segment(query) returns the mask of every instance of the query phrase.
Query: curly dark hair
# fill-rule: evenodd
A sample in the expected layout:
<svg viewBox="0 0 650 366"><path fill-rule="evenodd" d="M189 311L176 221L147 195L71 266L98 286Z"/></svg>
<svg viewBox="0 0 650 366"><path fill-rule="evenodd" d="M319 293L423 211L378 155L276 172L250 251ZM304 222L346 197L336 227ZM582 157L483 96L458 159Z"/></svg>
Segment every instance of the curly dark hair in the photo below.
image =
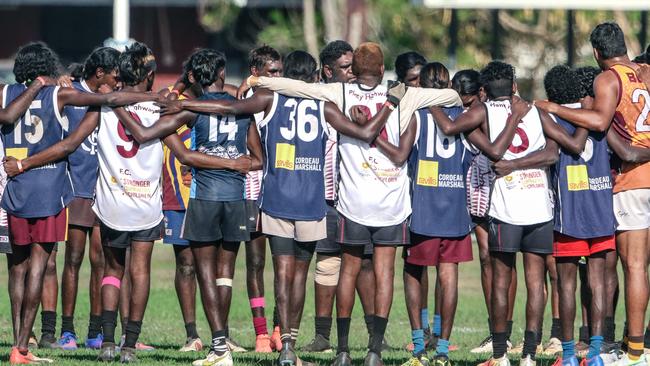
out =
<svg viewBox="0 0 650 366"><path fill-rule="evenodd" d="M649 44L645 51L645 52L634 58L633 62L637 63L638 64L650 64L650 44Z"/></svg>
<svg viewBox="0 0 650 366"><path fill-rule="evenodd" d="M119 56L119 68L120 78L125 85L132 86L138 85L145 80L150 72L156 70L156 62L152 51L146 44L139 42L134 42L131 46L127 47L125 51Z"/></svg>
<svg viewBox="0 0 650 366"><path fill-rule="evenodd" d="M624 33L618 24L614 22L604 22L595 27L590 36L590 40L592 47L598 51L600 57L605 60L620 56L627 54L627 50L624 37Z"/></svg>
<svg viewBox="0 0 650 366"><path fill-rule="evenodd" d="M317 71L317 64L315 59L308 53L304 51L299 50L289 53L284 60L284 76L288 78L310 82L314 82L314 76Z"/></svg>
<svg viewBox="0 0 650 366"><path fill-rule="evenodd" d="M439 89L448 88L449 84L449 71L442 63L438 62L431 62L422 67L420 74L420 83L421 87Z"/></svg>
<svg viewBox="0 0 650 366"><path fill-rule="evenodd" d="M453 77L452 80L452 88L457 91L461 95L478 95L481 86L480 81L480 74L478 71L471 69L459 70Z"/></svg>
<svg viewBox="0 0 650 366"><path fill-rule="evenodd" d="M210 85L216 81L220 72L226 65L226 57L222 52L212 49L203 48L205 49L199 49L192 53L189 57L183 64L183 81L188 87L190 84L187 74L191 71L196 82L200 84L203 87Z"/></svg>
<svg viewBox="0 0 650 366"><path fill-rule="evenodd" d="M567 65L557 65L550 69L546 74L544 78L544 86L548 99L555 103L562 104L577 103L584 94L584 90L580 82L580 79L576 72Z"/></svg>
<svg viewBox="0 0 650 366"><path fill-rule="evenodd" d="M250 51L249 56L249 68L256 67L258 71L261 71L266 63L270 61L277 61L282 60L280 53L269 45L265 44Z"/></svg>
<svg viewBox="0 0 650 366"><path fill-rule="evenodd" d="M515 71L513 66L501 61L491 61L480 71L480 82L484 87L488 98L492 99L505 96L511 96L513 93L513 86L515 79Z"/></svg>
<svg viewBox="0 0 650 366"><path fill-rule="evenodd" d="M401 54L396 57L395 64L395 72L397 75L398 80L403 82L408 70L418 65L425 66L427 63L426 59L420 54L413 51L409 51Z"/></svg>
<svg viewBox="0 0 650 366"><path fill-rule="evenodd" d="M43 42L31 42L19 48L15 60L13 71L15 78L18 83L30 83L39 76L57 77L60 65L58 55Z"/></svg>
<svg viewBox="0 0 650 366"><path fill-rule="evenodd" d="M588 96L595 97L593 86L594 81L597 75L601 73L601 70L598 68L590 66L583 67L575 68L576 75L577 74L584 93L582 97Z"/></svg>
<svg viewBox="0 0 650 366"><path fill-rule="evenodd" d="M330 67L334 67L335 62L343 55L349 52L353 52L352 46L348 43L344 41L340 40L336 40L328 43L320 52L319 57L321 68L326 65Z"/></svg>
<svg viewBox="0 0 650 366"><path fill-rule="evenodd" d="M111 47L99 47L92 52L85 61L82 75L84 79L89 79L94 75L98 68L101 68L106 74L118 68L118 63L120 55L119 51Z"/></svg>

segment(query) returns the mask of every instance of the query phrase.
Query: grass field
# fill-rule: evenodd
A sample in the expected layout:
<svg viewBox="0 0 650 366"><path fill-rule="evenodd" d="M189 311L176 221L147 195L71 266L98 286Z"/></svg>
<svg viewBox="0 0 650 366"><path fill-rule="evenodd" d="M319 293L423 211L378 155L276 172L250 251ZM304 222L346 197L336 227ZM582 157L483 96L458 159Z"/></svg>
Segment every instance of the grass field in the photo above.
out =
<svg viewBox="0 0 650 366"><path fill-rule="evenodd" d="M182 353L176 352L185 338L183 323L173 284L174 260L171 247L157 243L154 253L151 293L140 340L157 347L156 351L139 353L140 365L187 365L204 353ZM474 365L489 355L473 355L469 351L487 335L487 317L480 282L478 258L475 250L475 261L460 266L459 301L451 342L461 348L450 354L452 362L459 365ZM386 337L393 349L384 353L384 362L388 365L401 365L410 355L403 346L410 341L410 328L405 306L401 270L401 259L396 259L395 294ZM237 269L233 286L233 302L229 321L231 337L248 349L254 348L254 334L245 283L244 253L243 247L239 254ZM0 276L0 364L7 363L12 338L9 301L6 288L7 278L6 270L1 270ZM367 334L360 305L357 301L354 312L350 338L354 364L362 364L367 342ZM82 280L75 317L75 325L78 335L85 336L88 319L88 287L89 265L86 259L83 265L81 275ZM81 348L75 352L53 351L38 351L37 356L54 358L57 365L72 365L95 364L96 351L88 351ZM307 298L298 343L298 348L310 341L314 333L313 271L308 280ZM525 288L521 269L514 320L513 343L523 338ZM235 365L272 365L278 354L262 355L249 352L234 355ZM272 268L269 252L267 256L266 281L267 320L271 321L273 298L272 283ZM198 330L205 343L209 343L210 332L198 298L197 301L197 322ZM329 365L335 354L300 354L302 358L321 365ZM544 341L548 340L551 318L550 311L547 305L544 321ZM623 306L619 306L617 314L618 336L622 330ZM545 366L554 361L549 358L539 358L538 365ZM63 251L58 257L59 275L63 265ZM4 255L0 260L0 268L6 269L6 261ZM36 322L36 333L40 335L40 315ZM56 330L60 329L60 303ZM336 342L335 324L332 333L332 343Z"/></svg>

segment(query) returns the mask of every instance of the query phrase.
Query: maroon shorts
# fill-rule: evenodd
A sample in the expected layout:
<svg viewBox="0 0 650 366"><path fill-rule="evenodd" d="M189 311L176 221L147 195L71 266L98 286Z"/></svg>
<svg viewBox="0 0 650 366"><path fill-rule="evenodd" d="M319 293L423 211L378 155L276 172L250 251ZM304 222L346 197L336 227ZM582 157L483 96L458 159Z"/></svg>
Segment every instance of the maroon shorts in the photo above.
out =
<svg viewBox="0 0 650 366"><path fill-rule="evenodd" d="M440 263L458 263L472 261L473 257L472 250L471 239L470 235L459 237L444 238L424 236L415 233L411 233L411 241L412 245L406 248L404 257L406 262L410 264L425 266L436 266Z"/></svg>
<svg viewBox="0 0 650 366"><path fill-rule="evenodd" d="M596 253L616 249L615 235L609 236L586 239L574 238L554 231L553 256L558 257L588 257Z"/></svg>
<svg viewBox="0 0 650 366"><path fill-rule="evenodd" d="M99 225L96 215L92 209L93 200L88 198L75 197L68 205L68 224L71 225L78 226L86 228L91 228L96 225Z"/></svg>
<svg viewBox="0 0 650 366"><path fill-rule="evenodd" d="M10 237L13 244L18 245L28 245L34 243L54 243L67 240L67 209L64 208L56 215L40 218L21 218L8 214L8 221Z"/></svg>

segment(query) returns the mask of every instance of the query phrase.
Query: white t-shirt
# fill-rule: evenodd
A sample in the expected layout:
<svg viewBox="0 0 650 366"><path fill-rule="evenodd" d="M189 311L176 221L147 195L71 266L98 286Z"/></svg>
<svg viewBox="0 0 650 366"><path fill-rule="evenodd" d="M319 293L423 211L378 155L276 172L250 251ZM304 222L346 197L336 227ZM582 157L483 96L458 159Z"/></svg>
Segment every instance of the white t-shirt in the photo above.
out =
<svg viewBox="0 0 650 366"><path fill-rule="evenodd" d="M381 227L396 225L407 219L411 212L409 188L406 163L397 166L377 148L357 139L343 135L339 135L340 172L339 199L337 209L343 215L353 221L366 226ZM352 84L343 84L344 101L342 110L349 117L350 108L356 105L365 106L373 116L379 111L386 100L387 87L380 85L372 88L354 83ZM396 110L389 118L384 129L378 138L385 138L394 145L398 147L400 134L399 115Z"/></svg>
<svg viewBox="0 0 650 366"><path fill-rule="evenodd" d="M96 196L93 208L99 219L110 228L122 231L135 231L153 228L163 220L161 178L163 162L163 149L160 140L156 139L141 145L137 143L124 127L111 108L104 107L101 111L101 119L97 136L99 167L99 175L96 187ZM153 125L159 118L158 108L151 102L142 102L125 108L134 118L147 127Z"/></svg>
<svg viewBox="0 0 650 366"><path fill-rule="evenodd" d="M553 208L549 188L547 169L525 169L514 171L509 175L496 179L491 196L489 215L503 222L515 225L530 225L550 221L553 217ZM545 147L546 141L544 136L539 113L536 107L533 107L525 117L520 121L514 138L510 146L503 156L503 160L512 160L526 156ZM489 101L485 103L487 109L489 136L490 141L494 141L505 127L511 108L509 99L501 101Z"/></svg>

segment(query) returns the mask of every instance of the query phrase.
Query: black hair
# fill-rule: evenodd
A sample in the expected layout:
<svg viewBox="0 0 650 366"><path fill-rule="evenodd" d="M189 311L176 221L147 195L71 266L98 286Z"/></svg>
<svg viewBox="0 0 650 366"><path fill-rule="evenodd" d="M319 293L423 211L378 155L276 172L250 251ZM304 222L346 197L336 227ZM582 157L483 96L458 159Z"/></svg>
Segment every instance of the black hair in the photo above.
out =
<svg viewBox="0 0 650 366"><path fill-rule="evenodd" d="M480 74L478 71L471 69L465 69L457 72L452 79L452 88L458 92L461 96L466 95L478 95L481 86L480 81Z"/></svg>
<svg viewBox="0 0 650 366"><path fill-rule="evenodd" d="M325 66L333 67L336 61L343 55L349 52L352 53L353 49L351 45L344 41L340 40L336 40L329 43L320 51L319 57L321 68Z"/></svg>
<svg viewBox="0 0 650 366"><path fill-rule="evenodd" d="M586 66L584 67L576 68L575 71L578 76L581 85L584 93L582 97L588 96L595 97L593 86L594 81L597 75L602 71L598 68L590 66Z"/></svg>
<svg viewBox="0 0 650 366"><path fill-rule="evenodd" d="M74 62L74 63L69 64L67 68L67 73L75 80L81 80L83 77L83 70L84 66L83 64Z"/></svg>
<svg viewBox="0 0 650 366"><path fill-rule="evenodd" d="M420 87L439 89L448 88L449 84L449 72L447 68L441 63L437 62L432 62L423 66L420 72Z"/></svg>
<svg viewBox="0 0 650 366"><path fill-rule="evenodd" d="M304 51L298 50L290 53L284 58L284 76L288 78L305 81L306 82L313 82L314 76L317 71L317 64L315 59L308 53Z"/></svg>
<svg viewBox="0 0 650 366"><path fill-rule="evenodd" d="M256 67L258 71L261 71L266 63L270 61L278 61L282 59L282 58L279 52L273 48L265 44L250 51L249 56L249 67Z"/></svg>
<svg viewBox="0 0 650 366"><path fill-rule="evenodd" d="M84 79L90 79L95 73L98 68L102 68L106 74L118 68L118 63L120 55L119 51L111 47L99 47L92 52L85 61L82 75Z"/></svg>
<svg viewBox="0 0 650 366"><path fill-rule="evenodd" d="M418 65L423 66L427 64L426 60L421 54L411 51L398 55L395 61L395 70L397 77L399 81L403 81L406 76L407 72L412 68Z"/></svg>
<svg viewBox="0 0 650 366"><path fill-rule="evenodd" d="M645 52L634 58L633 62L637 63L638 64L650 64L650 44L649 44L645 51Z"/></svg>
<svg viewBox="0 0 650 366"><path fill-rule="evenodd" d="M119 68L120 78L125 85L132 86L138 85L145 80L151 71L156 71L156 63L155 58L151 50L146 44L139 42L134 42L131 46L127 47L125 51L119 56Z"/></svg>
<svg viewBox="0 0 650 366"><path fill-rule="evenodd" d="M30 83L40 76L57 77L59 68L59 59L55 52L48 47L44 42L31 42L19 48L15 60L13 70L15 78L18 83Z"/></svg>
<svg viewBox="0 0 650 366"><path fill-rule="evenodd" d="M627 50L623 32L617 23L613 22L606 22L600 24L595 27L590 36L590 40L592 47L598 51L600 57L606 60L615 57L625 55L627 54Z"/></svg>
<svg viewBox="0 0 650 366"><path fill-rule="evenodd" d="M203 87L209 86L217 80L219 74L226 65L226 57L222 52L212 49L205 48L194 51L183 64L183 81L189 88L190 82L188 78L188 73L191 71L196 82L200 84Z"/></svg>
<svg viewBox="0 0 650 366"><path fill-rule="evenodd" d="M501 61L492 61L482 69L480 73L480 81L486 92L488 98L492 99L505 96L512 96L515 77L514 67Z"/></svg>
<svg viewBox="0 0 650 366"><path fill-rule="evenodd" d="M580 79L577 73L567 65L557 65L550 69L546 74L544 78L544 86L548 99L552 102L560 104L577 103L584 94L584 90L580 82Z"/></svg>

